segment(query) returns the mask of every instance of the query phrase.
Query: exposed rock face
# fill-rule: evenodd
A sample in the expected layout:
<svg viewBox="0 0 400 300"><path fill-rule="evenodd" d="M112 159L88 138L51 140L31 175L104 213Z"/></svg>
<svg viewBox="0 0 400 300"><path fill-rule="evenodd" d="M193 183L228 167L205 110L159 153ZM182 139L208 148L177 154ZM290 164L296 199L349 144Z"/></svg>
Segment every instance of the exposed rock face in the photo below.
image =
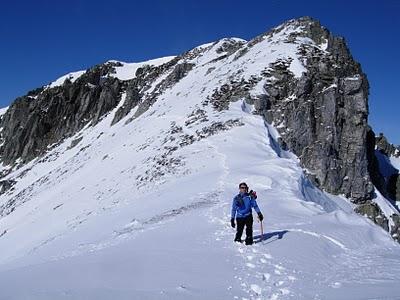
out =
<svg viewBox="0 0 400 300"><path fill-rule="evenodd" d="M0 150L2 161L6 164L12 164L20 157L22 164L42 154L48 146L61 140L75 133L88 123L96 124L102 116L116 106L119 100L122 89L122 84L118 79L104 76L112 67L111 63L106 65L98 66L91 69L79 78L76 82L72 83L68 80L61 86L42 91L40 90L19 98L14 102L3 116L1 123L2 131L1 136L4 143Z"/></svg>
<svg viewBox="0 0 400 300"><path fill-rule="evenodd" d="M386 218L377 204L370 201L367 201L367 202L356 207L355 211L360 214L363 215L367 216L367 217L387 231L389 231L388 219Z"/></svg>
<svg viewBox="0 0 400 300"><path fill-rule="evenodd" d="M369 171L371 179L374 185L385 198L390 201L396 208L395 201L400 199L400 177L397 169L394 168L390 163L387 153L396 153L395 147L388 143L385 137L381 133L377 138L371 128L367 134L368 171ZM355 208L361 214L365 214L372 220L390 233L393 238L400 243L400 218L398 213L390 215L390 219L393 225L390 229L386 223L387 218L377 204L368 202L364 206Z"/></svg>
<svg viewBox="0 0 400 300"><path fill-rule="evenodd" d="M192 69L193 65L186 62L174 65L171 73L169 73L167 77L159 84L155 88L138 106L137 110L134 117L140 116L144 112L156 101L158 96L162 94L165 90L178 82ZM168 66L160 66L163 67L169 67Z"/></svg>
<svg viewBox="0 0 400 300"><path fill-rule="evenodd" d="M400 201L400 180L399 171L391 165L389 158L392 156L397 157L399 154L398 148L393 145L389 143L385 136L381 133L375 138L376 144L376 156L380 158L378 162L378 167L382 170L379 173L383 179L379 182L383 182L382 184L374 183L379 190L386 197L394 201Z"/></svg>
<svg viewBox="0 0 400 300"><path fill-rule="evenodd" d="M6 192L11 189L16 182L15 180L1 180L0 183L0 195Z"/></svg>
<svg viewBox="0 0 400 300"><path fill-rule="evenodd" d="M377 159L375 147L376 145L375 134L371 128L370 127L367 133L367 153L368 165L368 169L370 176L371 179L374 185L382 194L382 195L386 196L386 186L385 177L381 174L380 169L378 158Z"/></svg>
<svg viewBox="0 0 400 300"><path fill-rule="evenodd" d="M279 61L268 68L265 74L271 79L264 87L268 94L263 112L268 122L275 124L281 136L282 145L297 154L310 177L317 185L334 194L344 194L356 202L361 202L373 197L373 188L368 171L366 139L368 127L367 123L368 109L368 82L358 63L354 61L343 39L332 35L317 22L309 18L303 18L295 21L303 30L290 38L300 35L312 39L318 44L327 43L326 53L322 48L306 44L302 45L300 52L308 71L299 78L295 78L289 70L290 61Z"/></svg>
<svg viewBox="0 0 400 300"><path fill-rule="evenodd" d="M388 180L387 189L388 196L392 199L396 201L400 201L400 174L398 173L390 176Z"/></svg>
<svg viewBox="0 0 400 300"><path fill-rule="evenodd" d="M389 221L380 208L377 203L370 201L366 201L368 202L358 205L355 209L356 212L367 217L382 228L390 233L394 240L400 242L400 214L394 214L390 216L391 220L393 224L389 229Z"/></svg>
<svg viewBox="0 0 400 300"><path fill-rule="evenodd" d="M384 154L387 156L397 156L399 155L398 151L398 147L396 147L392 144L389 143L387 139L382 132L381 134L380 132L379 136L376 137L376 146L377 150L379 150Z"/></svg>
<svg viewBox="0 0 400 300"><path fill-rule="evenodd" d="M390 232L392 236L396 241L400 243L400 215L394 215L393 214L392 219L395 225L392 228L391 232Z"/></svg>
<svg viewBox="0 0 400 300"><path fill-rule="evenodd" d="M127 81L126 98L124 104L118 109L111 124L115 124L128 114L133 108L137 106L137 109L133 118L131 118L128 122L139 116L149 108L156 101L158 96L169 87L176 83L181 79L192 69L193 65L188 63L182 63L178 64L179 61L189 55L189 52L177 57L169 62L157 67L148 66L138 69L136 73L136 77L134 79ZM162 74L168 72L170 72L167 77L163 80L149 93L147 93L151 85L152 82Z"/></svg>

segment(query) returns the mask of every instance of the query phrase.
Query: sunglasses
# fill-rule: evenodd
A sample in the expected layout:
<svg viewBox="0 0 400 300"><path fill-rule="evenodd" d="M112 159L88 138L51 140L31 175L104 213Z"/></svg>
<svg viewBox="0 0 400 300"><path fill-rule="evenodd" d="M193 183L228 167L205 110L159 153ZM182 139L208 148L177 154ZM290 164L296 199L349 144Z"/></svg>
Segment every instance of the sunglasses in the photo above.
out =
<svg viewBox="0 0 400 300"><path fill-rule="evenodd" d="M248 187L242 186L238 188L242 189L246 189Z"/></svg>

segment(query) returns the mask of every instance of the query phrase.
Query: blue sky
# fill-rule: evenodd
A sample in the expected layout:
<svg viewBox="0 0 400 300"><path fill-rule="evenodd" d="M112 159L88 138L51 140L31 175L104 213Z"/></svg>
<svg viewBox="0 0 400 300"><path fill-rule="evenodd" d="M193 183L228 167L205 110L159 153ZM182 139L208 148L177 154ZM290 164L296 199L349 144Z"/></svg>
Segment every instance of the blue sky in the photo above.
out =
<svg viewBox="0 0 400 300"><path fill-rule="evenodd" d="M68 72L83 69L110 59L129 61L139 61L157 57L178 54L203 43L213 41L225 37L238 37L250 39L291 18L308 15L320 20L322 24L334 33L345 37L355 59L360 62L370 82L370 112L369 121L376 133L384 132L392 143L400 144L400 133L398 129L400 108L400 100L397 92L400 86L400 64L398 56L400 45L400 0L330 1L287 1L283 0L245 1L227 0L179 1L118 1L81 1L77 0L63 1L23 1L15 0L3 2L0 8L0 54L1 60L0 83L0 107L7 106L17 97L32 89L43 85Z"/></svg>

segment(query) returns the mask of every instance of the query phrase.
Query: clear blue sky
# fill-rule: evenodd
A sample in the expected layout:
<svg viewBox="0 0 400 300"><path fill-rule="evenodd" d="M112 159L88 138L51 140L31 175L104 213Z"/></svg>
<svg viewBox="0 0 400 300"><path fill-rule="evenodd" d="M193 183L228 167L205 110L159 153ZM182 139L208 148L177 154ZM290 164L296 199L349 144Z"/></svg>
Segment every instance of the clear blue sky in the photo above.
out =
<svg viewBox="0 0 400 300"><path fill-rule="evenodd" d="M57 1L44 0L28 1L3 1L0 7L0 54L1 60L0 83L0 107L8 106L16 97L45 84L68 72L83 69L110 59L116 59L126 61L139 61L162 56L177 54L203 43L226 37L238 37L249 39L291 18L308 15L320 20L322 24L334 33L345 37L354 56L362 65L364 71L368 76L370 84L370 123L376 132L384 132L392 143L400 144L399 118L400 104L398 93L400 85L400 64L398 55L400 47L400 0L328 1L294 1L282 0L244 1L228 0L176 1L172 0L146 1L85 1L81 0Z"/></svg>

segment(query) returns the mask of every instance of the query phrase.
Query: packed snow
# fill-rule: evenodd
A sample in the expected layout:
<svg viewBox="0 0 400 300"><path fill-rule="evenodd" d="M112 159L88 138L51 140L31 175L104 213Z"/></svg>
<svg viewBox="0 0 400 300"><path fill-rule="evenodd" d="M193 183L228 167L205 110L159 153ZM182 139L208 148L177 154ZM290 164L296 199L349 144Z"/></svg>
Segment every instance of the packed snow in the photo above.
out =
<svg viewBox="0 0 400 300"><path fill-rule="evenodd" d="M234 59L234 54L217 60L216 44L207 48L202 55L191 60L196 65L184 78L163 93L149 110L131 122L125 122L134 115L134 110L114 126L110 125L116 111L123 101L95 126L88 126L47 153L3 178L18 180L12 190L0 196L0 292L4 299L295 299L396 299L399 293L400 263L400 246L392 240L388 233L365 218L354 213L352 204L343 197L329 195L314 187L305 176L297 158L291 153L280 149L276 140L278 134L273 126L265 123L262 117L252 114L253 109L243 98L232 103L227 111L218 112L203 102L215 89L229 80L227 74L238 80L260 74L268 64L283 58L292 58L293 70L298 75L305 70L297 56L297 44L287 44L278 38L273 42L265 40L249 48L246 54ZM264 236L260 236L260 226L255 217L254 228L257 243L251 246L233 243L234 231L230 226L230 206L238 185L243 180L258 193L258 203L264 215ZM186 138L213 126L217 122L234 125L185 145ZM207 118L194 119L190 116L200 108ZM133 65L117 76L132 76ZM252 93L262 93L262 84L257 84ZM73 140L80 142L74 147L70 147Z"/></svg>

